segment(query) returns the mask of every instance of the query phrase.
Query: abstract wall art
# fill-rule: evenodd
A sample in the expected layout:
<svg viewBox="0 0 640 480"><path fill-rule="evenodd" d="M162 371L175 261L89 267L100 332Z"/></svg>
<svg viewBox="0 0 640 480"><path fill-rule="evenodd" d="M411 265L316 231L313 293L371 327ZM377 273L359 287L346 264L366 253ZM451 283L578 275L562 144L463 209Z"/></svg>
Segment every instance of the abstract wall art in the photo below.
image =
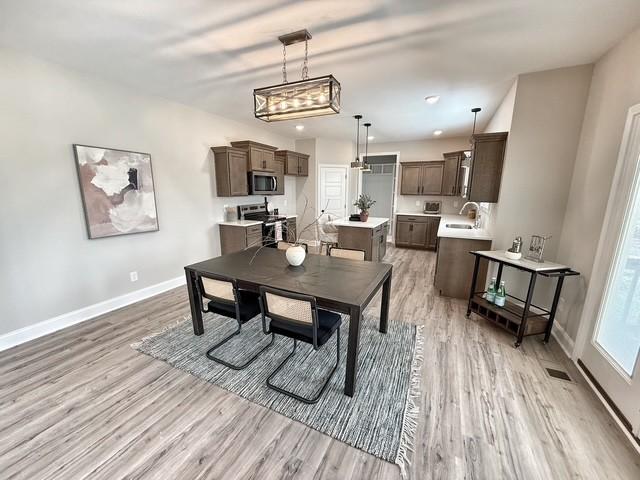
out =
<svg viewBox="0 0 640 480"><path fill-rule="evenodd" d="M88 234L89 238L93 239L135 233L150 232L159 230L151 162L151 155L144 153L73 144Z"/></svg>

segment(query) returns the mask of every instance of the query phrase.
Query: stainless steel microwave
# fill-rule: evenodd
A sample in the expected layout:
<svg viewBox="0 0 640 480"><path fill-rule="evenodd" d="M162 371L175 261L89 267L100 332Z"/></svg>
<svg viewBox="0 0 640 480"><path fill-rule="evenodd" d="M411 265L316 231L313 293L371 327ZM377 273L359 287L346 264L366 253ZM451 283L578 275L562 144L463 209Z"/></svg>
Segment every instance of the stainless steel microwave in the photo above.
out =
<svg viewBox="0 0 640 480"><path fill-rule="evenodd" d="M253 172L249 172L249 185L252 194L256 194L267 195L276 193L278 190L278 178L274 173L255 171Z"/></svg>

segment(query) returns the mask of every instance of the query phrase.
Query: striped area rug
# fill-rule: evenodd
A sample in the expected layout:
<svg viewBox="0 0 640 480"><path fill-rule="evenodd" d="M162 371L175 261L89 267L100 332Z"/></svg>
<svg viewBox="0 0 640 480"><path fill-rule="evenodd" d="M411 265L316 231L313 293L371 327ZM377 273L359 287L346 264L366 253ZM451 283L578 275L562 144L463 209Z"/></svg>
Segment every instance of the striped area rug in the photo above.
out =
<svg viewBox="0 0 640 480"><path fill-rule="evenodd" d="M235 321L215 314L204 314L205 335L193 336L191 321L187 319L164 331L146 338L134 344L133 348L270 409L386 461L398 464L404 477L415 435L420 391L420 367L422 359L422 327L390 321L387 335L378 332L378 317L365 316L361 329L357 386L355 395L351 398L343 394L349 321L348 316L343 316L341 331L341 357L340 364L327 390L317 404L308 405L266 388L266 378L292 349L293 340L277 336L273 345L245 370L234 371L210 360L204 355L208 348L235 329ZM305 397L312 396L335 363L336 353L336 335L315 353L310 345L299 342L296 354L272 381L276 384ZM268 343L270 338L262 333L260 316L242 326L242 332L216 351L216 356L234 363L242 363L260 345Z"/></svg>

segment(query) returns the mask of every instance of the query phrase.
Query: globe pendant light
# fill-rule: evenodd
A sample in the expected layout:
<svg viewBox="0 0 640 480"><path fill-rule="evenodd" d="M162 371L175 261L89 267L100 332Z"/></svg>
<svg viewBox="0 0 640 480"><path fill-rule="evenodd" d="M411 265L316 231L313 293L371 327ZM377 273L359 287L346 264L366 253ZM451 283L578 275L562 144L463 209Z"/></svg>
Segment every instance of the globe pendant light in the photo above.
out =
<svg viewBox="0 0 640 480"><path fill-rule="evenodd" d="M350 167L353 168L361 168L363 164L360 160L359 155L359 124L360 120L362 117L362 115L356 115L353 117L357 120L356 139L356 154L355 161L351 162Z"/></svg>
<svg viewBox="0 0 640 480"><path fill-rule="evenodd" d="M340 110L340 97L341 87L339 82L331 75L312 78L308 78L308 41L312 38L310 33L306 29L277 37L283 45L283 64L282 68L283 82L277 85L254 89L253 93L254 101L254 114L256 118L268 122L279 121L334 114L338 114ZM286 46L300 42L305 42L305 51L301 80L289 83L287 79L286 62Z"/></svg>
<svg viewBox="0 0 640 480"><path fill-rule="evenodd" d="M368 144L369 132L369 128L371 125L371 123L366 123L362 124L366 127L366 133L365 138L366 136L365 147L365 153L362 166L361 169L362 172L371 172L371 168L370 165L367 160L368 156Z"/></svg>

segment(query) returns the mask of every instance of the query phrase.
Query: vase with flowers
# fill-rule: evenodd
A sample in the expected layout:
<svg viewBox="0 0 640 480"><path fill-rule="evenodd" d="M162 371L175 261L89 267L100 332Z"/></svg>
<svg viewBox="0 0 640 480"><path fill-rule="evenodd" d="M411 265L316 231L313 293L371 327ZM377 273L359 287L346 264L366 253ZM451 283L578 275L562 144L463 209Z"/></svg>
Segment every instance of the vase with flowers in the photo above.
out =
<svg viewBox="0 0 640 480"><path fill-rule="evenodd" d="M361 194L358 199L354 204L354 206L358 207L360 211L360 220L365 223L369 217L369 211L372 206L377 202L371 198L368 194Z"/></svg>

